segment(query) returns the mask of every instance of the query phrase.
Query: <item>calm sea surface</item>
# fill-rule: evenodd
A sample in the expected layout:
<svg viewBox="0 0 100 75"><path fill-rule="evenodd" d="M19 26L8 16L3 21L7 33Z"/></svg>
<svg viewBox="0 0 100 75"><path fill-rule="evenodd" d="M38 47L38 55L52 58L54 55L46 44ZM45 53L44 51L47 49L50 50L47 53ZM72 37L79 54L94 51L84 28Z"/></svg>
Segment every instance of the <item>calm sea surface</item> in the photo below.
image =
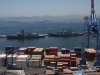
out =
<svg viewBox="0 0 100 75"><path fill-rule="evenodd" d="M9 22L0 22L0 35L13 34L18 32L22 29L26 30L24 31L26 32L30 32L42 34L43 32L43 34L55 32L60 31L64 28L66 29L67 28L71 28L73 30L82 32L83 30L84 24L81 22L71 22L65 23L55 22L49 23L51 22L47 23L43 23L27 22L26 21L24 22L13 23ZM61 48L66 47L64 48L71 49L71 50L75 47L81 47L81 43L82 39L86 39L81 36L73 37L51 37L47 36L44 38L34 39L26 40L28 39L22 40L17 40L19 39L13 40L8 40L5 38L0 38L0 50L4 50L5 48L5 46L16 46L23 47L34 46L38 47L47 48L51 46L57 46L60 52ZM90 47L95 48L96 46L96 38L95 38L91 36L90 39Z"/></svg>

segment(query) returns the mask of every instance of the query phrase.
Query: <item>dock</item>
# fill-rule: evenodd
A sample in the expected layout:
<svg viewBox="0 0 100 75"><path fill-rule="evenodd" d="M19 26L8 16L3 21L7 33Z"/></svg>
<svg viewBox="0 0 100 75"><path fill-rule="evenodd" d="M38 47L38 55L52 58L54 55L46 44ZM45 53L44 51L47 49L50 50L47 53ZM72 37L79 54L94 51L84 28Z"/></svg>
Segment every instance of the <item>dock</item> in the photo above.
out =
<svg viewBox="0 0 100 75"><path fill-rule="evenodd" d="M48 36L48 34L39 34L39 36ZM6 35L0 35L0 38L6 38Z"/></svg>

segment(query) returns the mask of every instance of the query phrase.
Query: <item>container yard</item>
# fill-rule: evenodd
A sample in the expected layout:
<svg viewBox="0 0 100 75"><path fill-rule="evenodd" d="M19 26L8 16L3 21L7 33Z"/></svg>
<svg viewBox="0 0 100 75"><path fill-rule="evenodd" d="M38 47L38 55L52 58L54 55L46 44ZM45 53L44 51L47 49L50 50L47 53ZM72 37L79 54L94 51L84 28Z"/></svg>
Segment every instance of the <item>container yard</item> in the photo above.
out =
<svg viewBox="0 0 100 75"><path fill-rule="evenodd" d="M94 8L94 0L91 0L91 16L90 18L86 17L85 16L86 26L87 24L85 32L88 36L87 35L85 42L83 39L82 44L82 46L80 47L74 47L73 50L68 49L66 48L62 48L59 50L58 51L58 47L52 46L54 47L44 48L40 48L35 46L23 47L16 47L18 48L11 46L7 46L5 47L5 51L0 54L0 75L100 75L100 41L99 42L100 34L100 24L96 18ZM97 33L97 38L96 49L92 48L89 47L89 42L90 38L89 36L92 30L96 35ZM59 51L61 52L58 52Z"/></svg>
<svg viewBox="0 0 100 75"><path fill-rule="evenodd" d="M32 46L28 46L30 47L22 47L18 49L17 48L17 52L16 54L16 50L14 54L13 51L8 52L8 54L5 53L5 52L1 54L0 57L0 65L1 67L5 67L8 66L6 72L8 71L12 72L14 70L18 70L15 72L19 71L21 74L21 71L24 75L29 74L37 74L52 75L56 74L58 75L59 72L59 75L78 75L75 71L83 70L81 74L82 75L82 74L87 75L91 75L91 73L88 73L89 69L93 70L93 74L97 74L97 75L100 73L97 71L100 71L100 67L97 67L93 66L93 62L95 54L96 54L95 49L91 48L87 48L85 49L85 53L84 53L87 64L84 66L80 66L80 64L79 60L81 59L81 48L77 47L78 48L74 48L74 50L70 50L65 48L61 48L60 52L58 52L58 48L56 47L50 47L45 49L43 48L39 48ZM9 47L9 49L13 48L12 46L6 46L5 49L6 52L6 48L7 50L8 48ZM92 55L92 58L89 57ZM87 72L83 72L85 71L87 70ZM9 63L10 67L8 65ZM80 53L80 54L76 54L79 53ZM31 50L31 54L30 52ZM13 56L12 54L13 52ZM7 58L7 62L6 60ZM90 60L91 58L91 62ZM11 66L12 65L14 66ZM85 68L86 67L88 68Z"/></svg>

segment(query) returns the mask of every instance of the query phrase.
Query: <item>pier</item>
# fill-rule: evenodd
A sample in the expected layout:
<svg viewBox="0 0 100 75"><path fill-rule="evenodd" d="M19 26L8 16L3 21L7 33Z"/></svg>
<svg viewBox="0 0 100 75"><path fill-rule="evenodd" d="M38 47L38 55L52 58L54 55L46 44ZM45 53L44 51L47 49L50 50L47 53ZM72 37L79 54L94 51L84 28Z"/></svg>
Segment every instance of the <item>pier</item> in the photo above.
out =
<svg viewBox="0 0 100 75"><path fill-rule="evenodd" d="M6 38L6 35L0 35L0 38Z"/></svg>

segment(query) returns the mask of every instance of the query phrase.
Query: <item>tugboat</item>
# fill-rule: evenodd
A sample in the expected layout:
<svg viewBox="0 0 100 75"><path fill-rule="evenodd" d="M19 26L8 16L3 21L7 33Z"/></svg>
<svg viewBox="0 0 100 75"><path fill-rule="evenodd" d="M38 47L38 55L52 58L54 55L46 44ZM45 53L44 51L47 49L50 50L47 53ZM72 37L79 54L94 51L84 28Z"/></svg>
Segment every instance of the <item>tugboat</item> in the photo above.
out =
<svg viewBox="0 0 100 75"><path fill-rule="evenodd" d="M41 35L41 37L39 34L28 32L23 32L25 31L21 29L21 31L19 33L7 35L6 36L7 39L27 39L38 38L42 38L46 36L42 35L44 36Z"/></svg>
<svg viewBox="0 0 100 75"><path fill-rule="evenodd" d="M63 35L63 37L70 36L82 36L84 34L80 32L76 32L72 30L67 28L66 30L63 29L62 31L54 33L48 33L49 37L50 36L62 37Z"/></svg>

